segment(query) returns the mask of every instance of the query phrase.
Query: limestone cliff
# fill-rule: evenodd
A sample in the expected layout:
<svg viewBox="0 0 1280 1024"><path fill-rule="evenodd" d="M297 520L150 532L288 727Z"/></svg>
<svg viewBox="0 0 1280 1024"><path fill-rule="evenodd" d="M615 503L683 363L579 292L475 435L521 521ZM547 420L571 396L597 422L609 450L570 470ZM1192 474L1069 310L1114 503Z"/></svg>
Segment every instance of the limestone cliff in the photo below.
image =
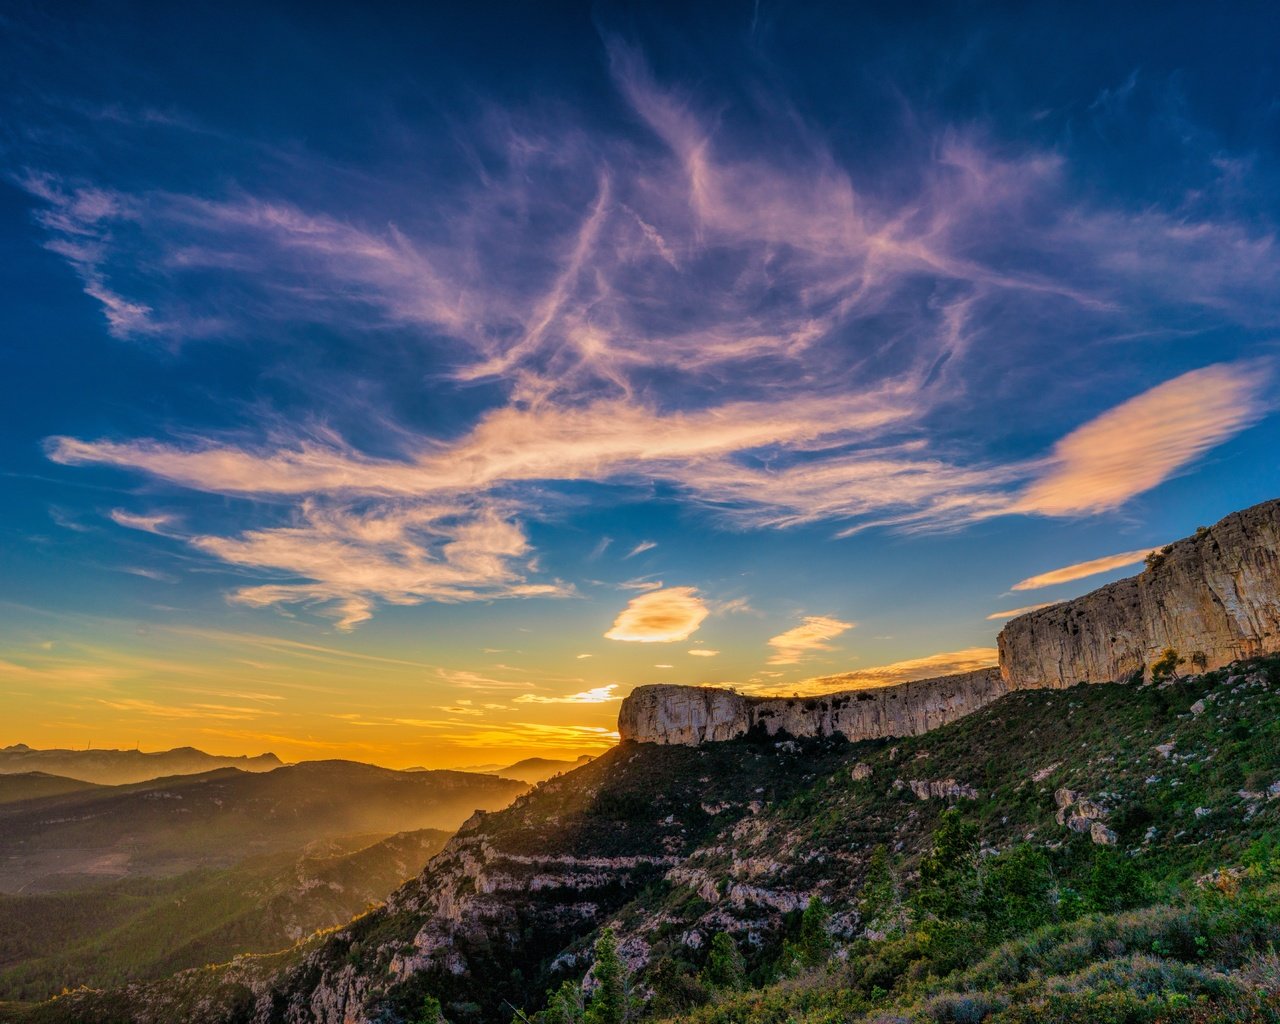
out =
<svg viewBox="0 0 1280 1024"><path fill-rule="evenodd" d="M741 737L755 730L798 737L843 736L851 740L918 735L968 714L1013 690L1069 687L1080 683L1125 681L1145 673L1167 647L1187 658L1187 670L1213 669L1258 654L1280 651L1280 499L1231 514L1214 526L1167 547L1142 574L1103 587L1082 597L1015 618L998 634L1000 668L876 688L847 691L809 698L754 698L728 690L674 685L639 686L622 704L618 721L621 739L686 746Z"/></svg>
<svg viewBox="0 0 1280 1024"><path fill-rule="evenodd" d="M1280 499L1231 514L1212 527L1171 545L1140 575L1118 581L1082 597L1018 617L1007 624L998 637L1001 672L1009 689L1069 687L1078 683L1121 681L1146 673L1167 647L1188 659L1187 670L1219 667L1241 658L1280 650Z"/></svg>
<svg viewBox="0 0 1280 1024"><path fill-rule="evenodd" d="M729 690L671 685L639 686L623 703L618 718L621 739L692 746L700 743L741 737L757 729L770 736L819 737L841 735L851 740L919 735L968 714L1006 693L1008 688L996 668L896 685L801 698L753 698Z"/></svg>

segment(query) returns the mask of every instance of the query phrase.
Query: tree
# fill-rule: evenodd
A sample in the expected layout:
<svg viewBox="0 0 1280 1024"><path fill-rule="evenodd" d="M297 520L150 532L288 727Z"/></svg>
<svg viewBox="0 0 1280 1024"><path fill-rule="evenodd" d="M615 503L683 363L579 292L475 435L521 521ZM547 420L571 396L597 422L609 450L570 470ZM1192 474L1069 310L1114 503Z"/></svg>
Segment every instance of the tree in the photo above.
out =
<svg viewBox="0 0 1280 1024"><path fill-rule="evenodd" d="M830 910L820 896L813 893L801 919L800 940L801 955L805 967L812 968L824 964L830 957L834 948L834 943L829 931Z"/></svg>
<svg viewBox="0 0 1280 1024"><path fill-rule="evenodd" d="M712 939L706 964L702 975L704 983L710 988L717 991L739 991L745 983L745 972L743 958L733 938L727 932L718 932Z"/></svg>
<svg viewBox="0 0 1280 1024"><path fill-rule="evenodd" d="M586 1024L624 1024L628 1017L628 973L619 953L616 934L611 927L606 927L594 945L594 962L592 970L596 983L585 1016Z"/></svg>
<svg viewBox="0 0 1280 1024"><path fill-rule="evenodd" d="M656 1018L674 1017L707 1003L710 996L704 980L688 962L671 956L663 956L649 974L648 981L653 993L648 1005L649 1016Z"/></svg>
<svg viewBox="0 0 1280 1024"><path fill-rule="evenodd" d="M547 1005L538 1017L542 1024L582 1024L584 1016L584 1002L581 984L565 980L558 989L548 992Z"/></svg>
<svg viewBox="0 0 1280 1024"><path fill-rule="evenodd" d="M1185 663L1186 659L1180 656L1174 648L1166 648L1161 657L1151 666L1151 678L1154 683L1161 683L1169 679L1176 678L1178 667Z"/></svg>
<svg viewBox="0 0 1280 1024"><path fill-rule="evenodd" d="M982 883L982 906L987 925L989 940L994 941L1021 934L1052 920L1055 908L1052 898L1054 880L1049 861L1042 851L1028 844L1020 844L987 862Z"/></svg>
<svg viewBox="0 0 1280 1024"><path fill-rule="evenodd" d="M414 1024L449 1024L443 1013L441 1003L434 996L428 995L424 998L422 1007L419 1012Z"/></svg>
<svg viewBox="0 0 1280 1024"><path fill-rule="evenodd" d="M890 862L888 849L882 844L873 849L868 865L867 872L858 900L858 911L864 928L888 935L900 931L903 926L903 911L900 890Z"/></svg>
<svg viewBox="0 0 1280 1024"><path fill-rule="evenodd" d="M976 909L979 893L977 862L979 845L977 825L964 820L955 808L944 811L933 835L931 850L922 859L920 865L920 882L916 897L917 904L921 910L943 920L955 920L967 917Z"/></svg>

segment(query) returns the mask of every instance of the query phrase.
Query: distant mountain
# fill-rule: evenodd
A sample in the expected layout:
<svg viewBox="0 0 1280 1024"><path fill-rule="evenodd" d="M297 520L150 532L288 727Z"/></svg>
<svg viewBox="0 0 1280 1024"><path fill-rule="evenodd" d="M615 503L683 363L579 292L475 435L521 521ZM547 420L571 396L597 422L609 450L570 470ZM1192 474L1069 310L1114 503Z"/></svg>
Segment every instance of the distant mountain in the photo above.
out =
<svg viewBox="0 0 1280 1024"><path fill-rule="evenodd" d="M0 804L0 892L67 891L92 881L144 875L173 875L203 867L227 867L250 856L294 852L314 841L352 834L388 834L426 828L453 830L477 809L499 810L529 788L521 781L450 771L402 772L348 761L315 761L255 774L229 767L196 775L181 775L118 787L99 787Z"/></svg>
<svg viewBox="0 0 1280 1024"><path fill-rule="evenodd" d="M517 779L532 785L546 780L554 776L588 764L593 758L589 755L583 755L575 760L560 760L535 757L525 759L505 767L494 769L491 773L506 778Z"/></svg>
<svg viewBox="0 0 1280 1024"><path fill-rule="evenodd" d="M283 763L272 753L250 756L230 756L212 755L191 747L184 747L158 752L144 752L137 750L109 750L35 749L20 743L0 748L0 774L42 772L82 781L107 785L122 785L175 775L197 774L219 768L233 767L248 772L265 772L281 767Z"/></svg>
<svg viewBox="0 0 1280 1024"><path fill-rule="evenodd" d="M191 967L230 960L236 954L274 952L317 930L343 924L373 905L419 871L446 843L449 832L424 829L383 838L368 836L318 842L301 851L252 858L229 869L201 869L164 880L131 878L72 892L29 896L0 896L0 1000L42 1000L68 987L148 980Z"/></svg>
<svg viewBox="0 0 1280 1024"><path fill-rule="evenodd" d="M95 784L42 772L24 772L11 774L0 774L0 804L57 795L95 788Z"/></svg>

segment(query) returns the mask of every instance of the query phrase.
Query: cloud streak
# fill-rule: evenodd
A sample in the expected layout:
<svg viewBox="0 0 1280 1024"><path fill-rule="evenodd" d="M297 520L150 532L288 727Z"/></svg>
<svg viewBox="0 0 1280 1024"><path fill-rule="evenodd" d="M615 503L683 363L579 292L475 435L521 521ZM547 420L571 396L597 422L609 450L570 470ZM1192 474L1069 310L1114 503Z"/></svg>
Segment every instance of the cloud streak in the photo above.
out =
<svg viewBox="0 0 1280 1024"><path fill-rule="evenodd" d="M855 627L855 623L847 622L827 616L806 616L800 625L771 638L767 642L773 651L768 660L769 665L789 665L796 664L817 653L836 649L829 641Z"/></svg>
<svg viewBox="0 0 1280 1024"><path fill-rule="evenodd" d="M997 666L999 652L994 648L975 647L952 652L947 652L805 680L782 688L772 687L780 692L813 695L848 689L860 689L894 685L915 680L968 672ZM756 690L769 689L769 686L759 686Z"/></svg>
<svg viewBox="0 0 1280 1024"><path fill-rule="evenodd" d="M1070 565L1026 578L1016 583L1011 587L1011 591L1024 591L1044 588L1084 578L1141 563L1153 549L1147 548L1102 557Z"/></svg>

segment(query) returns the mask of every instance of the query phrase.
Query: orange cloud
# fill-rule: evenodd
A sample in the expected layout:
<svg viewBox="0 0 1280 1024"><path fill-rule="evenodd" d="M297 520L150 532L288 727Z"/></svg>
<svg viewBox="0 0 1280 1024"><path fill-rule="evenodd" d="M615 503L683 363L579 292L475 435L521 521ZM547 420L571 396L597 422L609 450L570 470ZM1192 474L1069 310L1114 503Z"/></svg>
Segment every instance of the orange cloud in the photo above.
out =
<svg viewBox="0 0 1280 1024"><path fill-rule="evenodd" d="M1001 621L1016 617L1043 608L1048 607L1057 602L1045 602L1010 610L995 612L985 617L989 621Z"/></svg>
<svg viewBox="0 0 1280 1024"><path fill-rule="evenodd" d="M605 703L622 698L614 692L618 689L618 684L609 684L585 691L564 696L554 696L550 697L534 694L524 694L513 698L513 703L552 704L582 704Z"/></svg>
<svg viewBox="0 0 1280 1024"><path fill-rule="evenodd" d="M697 657L715 657L721 653L717 650L701 648L688 651L689 655Z"/></svg>
<svg viewBox="0 0 1280 1024"><path fill-rule="evenodd" d="M633 642L673 642L685 640L697 630L710 612L693 587L675 587L648 592L633 598L617 617L612 627L604 636L609 639Z"/></svg>
<svg viewBox="0 0 1280 1024"><path fill-rule="evenodd" d="M768 644L775 649L767 662L772 665L795 664L815 652L835 649L828 641L852 628L857 624L825 616L806 616L801 625L769 639Z"/></svg>
<svg viewBox="0 0 1280 1024"><path fill-rule="evenodd" d="M1257 360L1213 365L1183 374L1126 401L1068 434L1056 444L1044 474L1026 489L1009 511L1061 516L1098 512L1117 507L1132 497L1158 485L1207 450L1222 443L1261 417L1266 410L1264 391L1269 373L1265 364Z"/></svg>
<svg viewBox="0 0 1280 1024"><path fill-rule="evenodd" d="M1014 591L1022 591L1038 589L1084 578L1142 562L1153 548L1145 548L1138 550L1107 556L1078 563L1033 576L1019 581L1010 588Z"/></svg>
<svg viewBox="0 0 1280 1024"><path fill-rule="evenodd" d="M790 686L774 689L788 694L797 693L804 695L818 694L847 689L859 689L893 685L914 680L977 670L997 666L999 652L994 648L976 647L953 652L946 652L848 672L804 680Z"/></svg>

